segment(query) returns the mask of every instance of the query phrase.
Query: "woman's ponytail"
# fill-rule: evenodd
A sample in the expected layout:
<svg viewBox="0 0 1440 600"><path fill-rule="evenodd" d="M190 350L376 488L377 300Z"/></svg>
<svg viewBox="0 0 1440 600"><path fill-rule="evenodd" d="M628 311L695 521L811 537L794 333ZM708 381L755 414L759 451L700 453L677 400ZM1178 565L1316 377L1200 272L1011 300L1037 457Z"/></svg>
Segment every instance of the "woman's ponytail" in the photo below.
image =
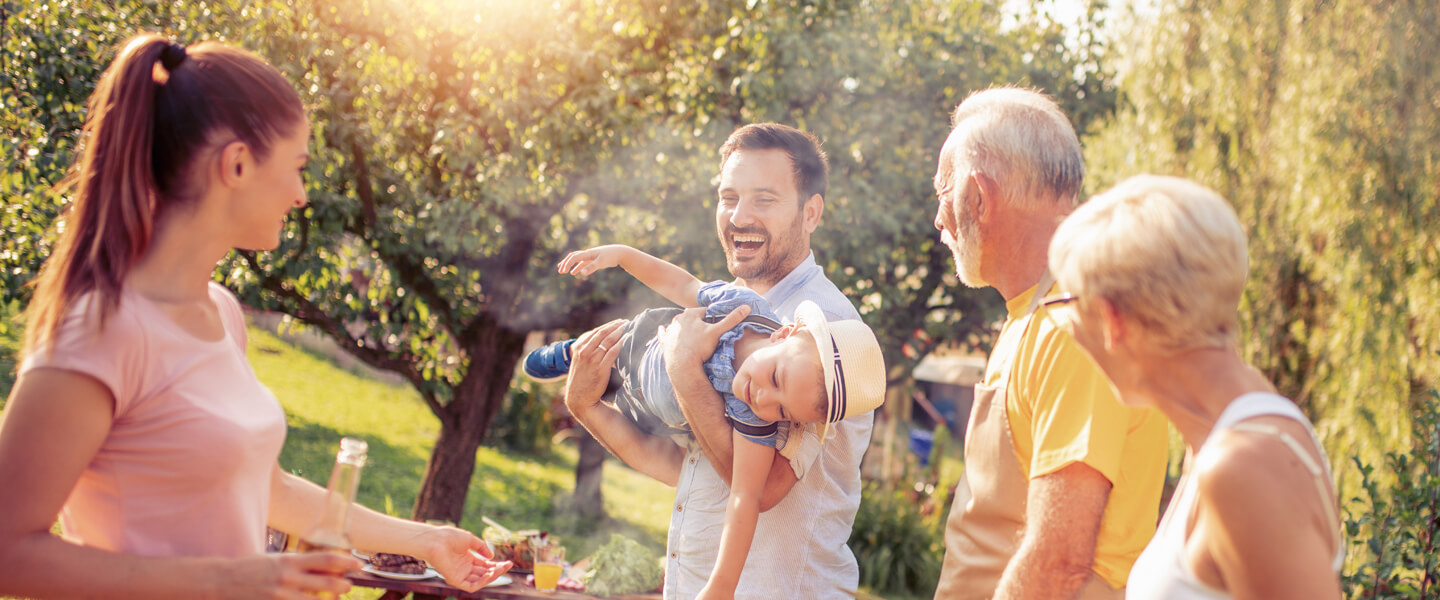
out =
<svg viewBox="0 0 1440 600"><path fill-rule="evenodd" d="M156 226L175 207L202 199L209 183L193 164L217 143L217 132L247 145L256 158L264 161L274 141L305 125L305 110L294 88L279 71L251 52L209 41L185 49L156 34L143 34L126 41L91 95L81 141L81 156L64 185L75 194L55 250L40 274L30 308L24 352L28 354L47 345L82 294L93 294L90 306L100 328L118 307L124 280L149 248Z"/></svg>
<svg viewBox="0 0 1440 600"><path fill-rule="evenodd" d="M161 36L151 34L134 37L123 46L91 95L81 141L81 156L61 188L73 191L73 202L63 217L65 225L54 250L40 273L30 305L24 351L26 355L48 343L80 294L93 291L95 316L102 324L118 305L124 278L148 247L154 224L157 201L152 156L158 88L169 76L157 62L172 44Z"/></svg>

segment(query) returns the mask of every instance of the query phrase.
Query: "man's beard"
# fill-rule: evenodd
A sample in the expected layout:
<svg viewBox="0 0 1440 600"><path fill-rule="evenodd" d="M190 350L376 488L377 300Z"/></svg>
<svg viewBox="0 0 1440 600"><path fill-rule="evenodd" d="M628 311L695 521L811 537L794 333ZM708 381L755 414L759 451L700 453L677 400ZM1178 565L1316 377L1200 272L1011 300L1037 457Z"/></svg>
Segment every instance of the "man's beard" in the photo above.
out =
<svg viewBox="0 0 1440 600"><path fill-rule="evenodd" d="M808 254L808 248L804 247L803 232L803 220L797 217L789 231L780 236L772 236L761 227L736 228L727 224L722 234L722 246L725 250L728 269L733 276L744 281L748 284L774 285L789 274L797 260L796 254ZM744 261L737 260L733 239L734 234L756 234L765 237L761 253Z"/></svg>
<svg viewBox="0 0 1440 600"><path fill-rule="evenodd" d="M967 212L958 215L957 222L959 236L958 240L947 231L942 234L942 239L951 250L956 266L956 274L963 284L972 288L983 288L989 285L981 274L981 257L980 234L977 220Z"/></svg>

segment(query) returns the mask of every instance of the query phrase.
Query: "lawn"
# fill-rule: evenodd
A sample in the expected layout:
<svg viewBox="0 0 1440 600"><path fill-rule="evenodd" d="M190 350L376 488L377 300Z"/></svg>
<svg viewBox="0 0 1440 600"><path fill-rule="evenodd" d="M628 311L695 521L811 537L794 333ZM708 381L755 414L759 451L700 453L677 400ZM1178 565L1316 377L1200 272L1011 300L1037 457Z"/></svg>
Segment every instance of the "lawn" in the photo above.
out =
<svg viewBox="0 0 1440 600"><path fill-rule="evenodd" d="M359 489L359 502L388 514L409 517L439 425L413 389L340 368L328 358L291 345L264 330L250 328L249 358L258 377L275 393L288 414L289 434L279 461L285 469L325 485L341 436L359 437L369 442L369 453ZM483 529L482 515L515 529L543 529L558 535L574 559L585 557L617 530L662 553L673 490L610 459L605 465L603 490L608 518L602 522L588 522L569 517L563 507L570 500L577 454L574 444L562 443L532 456L481 447L461 526L477 533ZM348 598L375 598L379 590L356 590Z"/></svg>

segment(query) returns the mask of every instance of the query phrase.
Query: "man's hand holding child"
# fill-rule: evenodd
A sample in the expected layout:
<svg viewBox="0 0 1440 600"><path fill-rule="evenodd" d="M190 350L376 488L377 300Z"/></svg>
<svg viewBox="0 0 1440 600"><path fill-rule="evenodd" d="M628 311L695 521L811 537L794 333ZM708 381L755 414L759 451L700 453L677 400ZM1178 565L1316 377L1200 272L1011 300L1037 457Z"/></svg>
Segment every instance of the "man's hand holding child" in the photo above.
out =
<svg viewBox="0 0 1440 600"><path fill-rule="evenodd" d="M705 308L687 309L672 320L669 325L660 327L657 337L661 344L668 372L674 377L676 372L672 367L684 365L694 366L700 365L714 353L722 335L737 326L750 314L751 308L745 305L738 307L717 323L709 323L704 320Z"/></svg>
<svg viewBox="0 0 1440 600"><path fill-rule="evenodd" d="M566 389L566 403L572 413L578 414L592 407L600 401L609 380L610 371L620 353L621 340L627 320L617 319L581 335L570 348L571 361Z"/></svg>

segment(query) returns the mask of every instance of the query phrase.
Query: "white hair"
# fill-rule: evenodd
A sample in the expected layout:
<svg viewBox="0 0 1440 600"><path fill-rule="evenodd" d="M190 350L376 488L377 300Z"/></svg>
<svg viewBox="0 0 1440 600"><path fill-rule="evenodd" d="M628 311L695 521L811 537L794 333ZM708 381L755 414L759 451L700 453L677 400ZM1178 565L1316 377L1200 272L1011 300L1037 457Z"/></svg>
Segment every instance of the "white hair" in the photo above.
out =
<svg viewBox="0 0 1440 600"><path fill-rule="evenodd" d="M1048 264L1063 288L1081 299L1103 298L1112 303L1123 317L1137 324L1144 335L1163 351L1176 351L1200 347L1225 347L1235 345L1238 327L1237 311L1249 268L1245 233L1233 209L1220 195L1197 183L1174 177L1142 175L1133 177L1081 205L1058 227L1049 247Z"/></svg>
<svg viewBox="0 0 1440 600"><path fill-rule="evenodd" d="M1040 92L1016 87L999 87L973 93L957 106L952 116L952 130L946 145L942 169L947 177L964 176L967 169L980 172L994 179L1002 188L1004 201L1014 206L1032 209L1040 208L1048 202L1061 203L1066 210L1076 204L1083 181L1084 169L1079 140L1072 125L1054 101Z"/></svg>

